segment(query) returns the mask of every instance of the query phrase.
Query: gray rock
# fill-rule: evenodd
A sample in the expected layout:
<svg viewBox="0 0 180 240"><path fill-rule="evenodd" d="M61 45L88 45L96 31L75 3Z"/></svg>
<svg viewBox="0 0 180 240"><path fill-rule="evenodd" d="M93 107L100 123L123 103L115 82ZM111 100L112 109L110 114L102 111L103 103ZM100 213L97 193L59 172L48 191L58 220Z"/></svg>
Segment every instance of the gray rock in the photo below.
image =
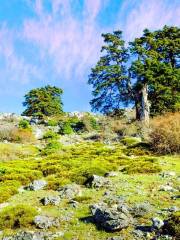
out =
<svg viewBox="0 0 180 240"><path fill-rule="evenodd" d="M163 185L161 186L160 186L159 190L161 191L174 192L178 191L171 186L169 185Z"/></svg>
<svg viewBox="0 0 180 240"><path fill-rule="evenodd" d="M172 212L176 212L180 210L177 206L173 206L169 208L168 207L168 211Z"/></svg>
<svg viewBox="0 0 180 240"><path fill-rule="evenodd" d="M110 181L105 178L97 175L93 175L89 178L88 178L85 184L87 187L96 188L107 187L108 184L109 186Z"/></svg>
<svg viewBox="0 0 180 240"><path fill-rule="evenodd" d="M153 218L152 219L152 228L155 229L161 229L164 225L164 221L157 217Z"/></svg>
<svg viewBox="0 0 180 240"><path fill-rule="evenodd" d="M123 240L125 239L121 236L114 236L112 237L106 239L108 240Z"/></svg>
<svg viewBox="0 0 180 240"><path fill-rule="evenodd" d="M42 198L40 201L42 204L46 206L47 205L53 205L57 206L60 202L60 200L61 200L59 196L49 196Z"/></svg>
<svg viewBox="0 0 180 240"><path fill-rule="evenodd" d="M138 203L140 204L135 204L134 207L132 207L130 211L133 216L136 217L141 217L149 213L151 210L152 209L150 204L148 203Z"/></svg>
<svg viewBox="0 0 180 240"><path fill-rule="evenodd" d="M113 177L118 176L118 173L113 171L107 173L103 176L108 177Z"/></svg>
<svg viewBox="0 0 180 240"><path fill-rule="evenodd" d="M35 224L37 228L43 229L47 229L51 227L58 227L59 225L59 220L57 218L45 216L43 216L39 215L35 217L34 220L34 224Z"/></svg>
<svg viewBox="0 0 180 240"><path fill-rule="evenodd" d="M70 200L69 203L73 208L77 208L79 204L78 202L74 200Z"/></svg>
<svg viewBox="0 0 180 240"><path fill-rule="evenodd" d="M74 183L73 184L69 184L65 186L60 188L57 190L59 193L60 198L63 198L72 199L77 196L81 196L82 194L82 190L80 186Z"/></svg>
<svg viewBox="0 0 180 240"><path fill-rule="evenodd" d="M19 232L12 236L7 236L3 237L3 239L1 240L52 240L58 237L60 237L64 235L64 233L62 232L53 233L49 232L40 232L26 231L22 231L20 232Z"/></svg>
<svg viewBox="0 0 180 240"><path fill-rule="evenodd" d="M123 213L121 209L114 205L113 207L109 207L108 205L104 203L100 203L100 204L90 206L91 212L96 223L108 231L114 231L121 230L124 228L126 228L133 223L133 219L129 213Z"/></svg>
<svg viewBox="0 0 180 240"><path fill-rule="evenodd" d="M44 180L34 180L30 185L25 188L27 190L35 191L40 190L42 190L47 184L48 183Z"/></svg>
<svg viewBox="0 0 180 240"><path fill-rule="evenodd" d="M176 172L170 171L166 171L168 172L164 172L160 173L160 176L164 177L162 178L175 177L176 176Z"/></svg>
<svg viewBox="0 0 180 240"><path fill-rule="evenodd" d="M132 232L133 236L133 240L145 240L145 238L144 233L140 230L135 230Z"/></svg>

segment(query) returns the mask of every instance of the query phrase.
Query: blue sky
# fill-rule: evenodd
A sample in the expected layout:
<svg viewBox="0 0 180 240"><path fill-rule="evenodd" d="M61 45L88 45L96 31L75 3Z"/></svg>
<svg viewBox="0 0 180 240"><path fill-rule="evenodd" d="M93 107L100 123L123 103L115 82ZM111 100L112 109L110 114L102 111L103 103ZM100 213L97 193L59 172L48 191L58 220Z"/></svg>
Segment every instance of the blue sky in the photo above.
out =
<svg viewBox="0 0 180 240"><path fill-rule="evenodd" d="M123 31L125 40L129 41L136 37L141 35L144 28L148 28L152 30L158 29L165 25L174 25L179 26L180 22L180 0L74 0L0 0L0 112L12 112L21 113L23 109L22 104L25 93L31 89L49 84L58 86L64 89L63 101L65 111L90 111L89 102L91 98L91 90L87 83L88 77L91 67L95 65L100 55L100 50L102 43L101 33L110 32L119 29Z"/></svg>

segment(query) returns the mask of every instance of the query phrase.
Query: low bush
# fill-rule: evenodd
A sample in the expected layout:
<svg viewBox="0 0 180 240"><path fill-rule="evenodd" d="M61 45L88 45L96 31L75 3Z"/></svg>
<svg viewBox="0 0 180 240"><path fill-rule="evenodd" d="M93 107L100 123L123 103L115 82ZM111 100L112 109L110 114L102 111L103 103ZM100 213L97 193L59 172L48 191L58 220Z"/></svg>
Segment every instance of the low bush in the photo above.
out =
<svg viewBox="0 0 180 240"><path fill-rule="evenodd" d="M5 181L0 183L0 203L2 203L6 201L12 196L17 193L18 193L18 189L20 186L22 184L18 181L14 180L12 181Z"/></svg>
<svg viewBox="0 0 180 240"><path fill-rule="evenodd" d="M48 121L47 125L53 127L57 126L58 125L58 121L53 119L52 119L48 120Z"/></svg>
<svg viewBox="0 0 180 240"><path fill-rule="evenodd" d="M43 156L44 155L47 155L55 153L60 150L62 149L62 144L55 140L52 140L51 142L50 140L42 151Z"/></svg>
<svg viewBox="0 0 180 240"><path fill-rule="evenodd" d="M18 125L20 129L31 129L30 125L28 121L24 119L20 120Z"/></svg>
<svg viewBox="0 0 180 240"><path fill-rule="evenodd" d="M51 130L49 130L43 135L43 139L48 140L54 140L58 139L58 134Z"/></svg>
<svg viewBox="0 0 180 240"><path fill-rule="evenodd" d="M180 153L180 112L176 112L178 113L170 113L154 118L151 122L151 126L152 130L150 134L152 148L158 153L162 154L171 153Z"/></svg>
<svg viewBox="0 0 180 240"><path fill-rule="evenodd" d="M15 229L25 227L27 227L33 224L34 217L38 214L37 213L36 209L31 206L25 205L15 205L17 206L12 206L4 208L0 213L0 228L1 230L8 229Z"/></svg>
<svg viewBox="0 0 180 240"><path fill-rule="evenodd" d="M127 146L131 146L135 145L140 142L141 142L141 139L140 138L130 137L125 137L121 140L121 144L122 143Z"/></svg>
<svg viewBox="0 0 180 240"><path fill-rule="evenodd" d="M68 122L60 122L59 125L60 128L59 133L62 135L67 135L65 134L69 135L74 133L72 126L71 128L71 123L67 121Z"/></svg>

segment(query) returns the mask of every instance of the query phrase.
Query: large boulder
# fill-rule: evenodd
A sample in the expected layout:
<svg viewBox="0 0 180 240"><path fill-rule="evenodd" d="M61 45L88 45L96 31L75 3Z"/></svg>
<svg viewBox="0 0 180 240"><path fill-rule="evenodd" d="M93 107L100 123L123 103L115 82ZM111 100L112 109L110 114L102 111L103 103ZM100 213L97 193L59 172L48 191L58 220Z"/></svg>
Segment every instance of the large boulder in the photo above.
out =
<svg viewBox="0 0 180 240"><path fill-rule="evenodd" d="M61 200L59 196L47 196L43 198L39 201L45 206L48 205L53 205L57 206L60 202L60 200Z"/></svg>
<svg viewBox="0 0 180 240"><path fill-rule="evenodd" d="M59 225L59 219L52 217L38 215L38 217L37 215L34 219L34 223L37 228L42 229L47 229L53 227L58 227Z"/></svg>
<svg viewBox="0 0 180 240"><path fill-rule="evenodd" d="M124 207L115 205L111 207L104 203L99 203L101 204L93 205L90 207L94 220L95 221L97 225L99 225L107 231L114 231L121 230L128 227L129 226L133 223L133 219L128 210L126 207Z"/></svg>
<svg viewBox="0 0 180 240"><path fill-rule="evenodd" d="M77 196L81 196L82 194L82 190L80 186L74 183L73 184L69 184L60 188L57 190L59 193L60 198L72 199L76 197Z"/></svg>
<svg viewBox="0 0 180 240"><path fill-rule="evenodd" d="M44 180L34 180L30 185L25 188L27 190L35 191L40 190L42 190L47 184L48 183Z"/></svg>
<svg viewBox="0 0 180 240"><path fill-rule="evenodd" d="M96 175L92 175L92 176L88 178L85 184L87 187L96 188L106 187L110 184L109 180L104 177Z"/></svg>

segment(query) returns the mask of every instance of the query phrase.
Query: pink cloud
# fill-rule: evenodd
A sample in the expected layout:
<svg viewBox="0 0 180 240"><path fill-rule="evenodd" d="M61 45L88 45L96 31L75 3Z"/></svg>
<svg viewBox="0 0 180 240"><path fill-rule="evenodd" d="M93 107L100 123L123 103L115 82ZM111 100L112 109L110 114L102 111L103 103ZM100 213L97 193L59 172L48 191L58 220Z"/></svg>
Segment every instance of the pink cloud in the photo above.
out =
<svg viewBox="0 0 180 240"><path fill-rule="evenodd" d="M50 57L56 73L61 74L68 79L75 77L81 78L89 69L97 61L102 42L100 34L104 30L99 28L95 19L101 9L103 2L102 0L92 1L89 0L85 2L83 14L84 18L80 20L72 16L69 1L56 0L52 2L52 7L53 11L49 13L44 12L39 15L39 19L35 20L31 19L24 22L24 38L29 41L37 45L40 49L42 58ZM35 5L35 10L37 9L37 2L39 6L40 2L42 1L38 0Z"/></svg>

